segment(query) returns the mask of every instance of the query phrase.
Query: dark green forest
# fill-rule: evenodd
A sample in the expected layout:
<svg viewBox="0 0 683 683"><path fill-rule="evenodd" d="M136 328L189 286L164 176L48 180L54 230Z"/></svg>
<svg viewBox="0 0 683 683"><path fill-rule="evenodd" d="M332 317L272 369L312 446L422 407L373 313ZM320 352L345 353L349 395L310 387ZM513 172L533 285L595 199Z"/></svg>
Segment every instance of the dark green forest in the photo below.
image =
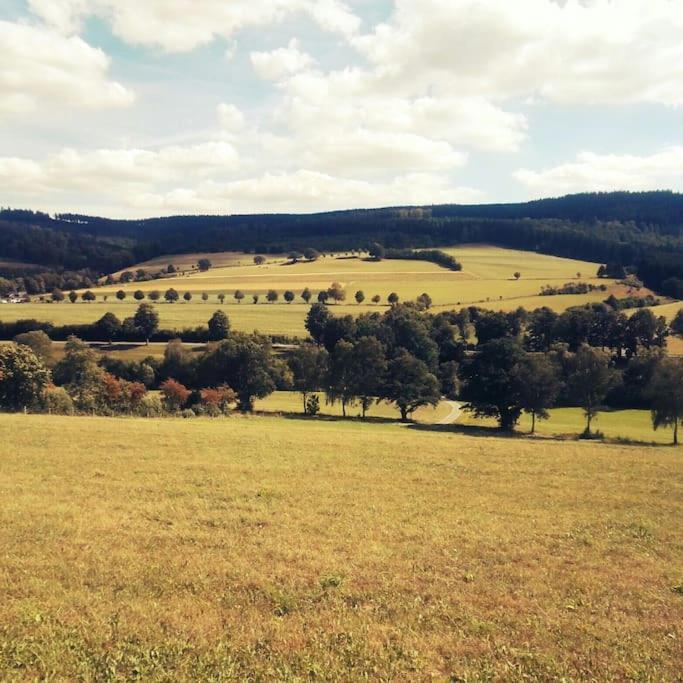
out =
<svg viewBox="0 0 683 683"><path fill-rule="evenodd" d="M667 191L633 193L625 192L580 194L519 204L451 205L344 211L303 215L278 214L219 216L179 216L138 220L117 220L73 214L50 215L38 212L7 209L0 211L0 259L12 259L41 265L53 271L84 271L104 274L161 254L200 251L242 250L257 253L279 253L311 247L321 250L347 250L379 243L390 249L428 248L480 242L567 257L590 260L631 269L652 289L675 298L683 298L683 195Z"/></svg>

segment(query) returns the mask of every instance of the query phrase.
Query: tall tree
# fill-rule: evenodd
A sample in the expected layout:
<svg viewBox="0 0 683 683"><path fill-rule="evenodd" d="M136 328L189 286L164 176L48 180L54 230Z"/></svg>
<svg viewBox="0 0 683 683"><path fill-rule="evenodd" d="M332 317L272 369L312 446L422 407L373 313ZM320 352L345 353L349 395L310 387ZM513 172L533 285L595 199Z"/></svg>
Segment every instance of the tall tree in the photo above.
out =
<svg viewBox="0 0 683 683"><path fill-rule="evenodd" d="M64 347L64 356L55 366L53 372L56 383L65 387L72 399L77 409L86 412L93 412L102 408L105 370L98 366L96 353L84 342L76 337L70 336Z"/></svg>
<svg viewBox="0 0 683 683"><path fill-rule="evenodd" d="M401 414L401 420L405 422L408 418L417 408L428 405L437 405L441 397L439 383L426 364L403 349L402 348L388 366L387 378L382 397L389 402L396 404Z"/></svg>
<svg viewBox="0 0 683 683"><path fill-rule="evenodd" d="M584 434L590 438L592 421L596 417L607 394L619 382L619 373L610 366L610 358L605 352L583 344L578 350L568 361L568 373L567 386L570 397L583 409L587 420L586 427Z"/></svg>
<svg viewBox="0 0 683 683"><path fill-rule="evenodd" d="M680 422L683 421L683 358L666 358L661 361L656 368L649 386L648 391L651 403L652 422L655 430L662 426L672 427L673 432L673 444L677 446L679 442L678 435Z"/></svg>
<svg viewBox="0 0 683 683"><path fill-rule="evenodd" d="M32 407L40 401L50 380L50 372L29 346L14 344L0 346L0 408L14 411Z"/></svg>
<svg viewBox="0 0 683 683"><path fill-rule="evenodd" d="M145 338L146 344L149 345L149 339L157 330L159 326L159 315L151 304L143 303L139 305L134 317L134 324L142 333Z"/></svg>
<svg viewBox="0 0 683 683"><path fill-rule="evenodd" d="M355 376L355 360L352 342L342 340L337 343L329 357L329 366L326 384L326 395L328 403L334 404L340 401L342 408L342 415L346 417L347 406L355 404L356 397L354 384Z"/></svg>
<svg viewBox="0 0 683 683"><path fill-rule="evenodd" d="M230 332L230 322L228 317L222 310L216 310L208 322L209 338L210 341L221 341L227 338Z"/></svg>
<svg viewBox="0 0 683 683"><path fill-rule="evenodd" d="M228 385L234 390L238 398L239 408L242 412L252 412L255 398L264 398L275 390L275 381L278 376L280 369L274 359L270 345L248 336L236 333L226 340L222 341L200 359L198 371L200 380L203 386L213 386Z"/></svg>
<svg viewBox="0 0 683 683"><path fill-rule="evenodd" d="M36 330L19 334L14 337L14 341L20 345L29 347L44 364L47 368L53 363L53 343L49 336L42 330Z"/></svg>
<svg viewBox="0 0 683 683"><path fill-rule="evenodd" d="M517 341L508 337L495 339L479 347L476 356L462 367L463 388L462 397L468 402L466 409L472 412L478 417L493 417L498 420L500 428L505 431L512 431L517 423L522 411L521 399L517 377L518 367L525 357L525 353Z"/></svg>
<svg viewBox="0 0 683 683"><path fill-rule="evenodd" d="M316 303L311 306L306 317L305 327L311 337L316 344L322 345L326 326L331 317L332 317L327 307L320 303Z"/></svg>
<svg viewBox="0 0 683 683"><path fill-rule="evenodd" d="M374 337L362 337L354 344L352 353L353 361L352 392L359 399L363 418L374 400L380 396L384 383L387 370L387 365L384 346Z"/></svg>
<svg viewBox="0 0 683 683"><path fill-rule="evenodd" d="M546 356L538 354L527 354L521 361L513 372L515 376L519 398L519 404L524 411L532 416L531 434L535 433L537 419L545 420L549 418L548 409L555 405L562 386L558 369L552 361Z"/></svg>
<svg viewBox="0 0 683 683"><path fill-rule="evenodd" d="M328 352L323 348L309 344L302 344L288 357L288 363L292 373L294 389L302 394L304 413L308 413L308 399L310 394L323 389L328 369Z"/></svg>
<svg viewBox="0 0 683 683"><path fill-rule="evenodd" d="M121 322L116 315L110 312L106 312L95 324L95 327L99 335L111 345L114 338L117 335L121 332Z"/></svg>

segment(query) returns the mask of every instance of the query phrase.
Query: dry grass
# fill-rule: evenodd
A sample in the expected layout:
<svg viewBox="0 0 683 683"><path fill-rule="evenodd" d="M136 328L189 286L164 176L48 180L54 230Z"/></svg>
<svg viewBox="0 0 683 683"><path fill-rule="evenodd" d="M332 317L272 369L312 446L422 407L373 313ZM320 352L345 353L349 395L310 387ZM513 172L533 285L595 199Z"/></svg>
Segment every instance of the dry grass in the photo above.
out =
<svg viewBox="0 0 683 683"><path fill-rule="evenodd" d="M680 681L683 595L673 589L682 584L681 453L670 449L476 438L384 425L263 418L216 420L152 420L0 416L4 444L0 453L0 592L0 678L7 680L405 680Z"/></svg>

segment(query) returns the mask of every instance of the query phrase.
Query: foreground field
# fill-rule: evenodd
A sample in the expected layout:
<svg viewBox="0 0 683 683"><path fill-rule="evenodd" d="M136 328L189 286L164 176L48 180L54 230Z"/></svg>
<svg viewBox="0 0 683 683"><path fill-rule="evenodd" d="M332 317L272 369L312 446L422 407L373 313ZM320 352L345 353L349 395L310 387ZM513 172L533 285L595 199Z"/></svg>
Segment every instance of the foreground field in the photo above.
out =
<svg viewBox="0 0 683 683"><path fill-rule="evenodd" d="M4 437L0 460L0 592L0 678L12 680L56 679L231 680L371 679L534 680L679 680L683 637L683 550L680 455L672 449L478 438L394 426L265 418L214 420L131 420L3 415L0 422Z"/></svg>

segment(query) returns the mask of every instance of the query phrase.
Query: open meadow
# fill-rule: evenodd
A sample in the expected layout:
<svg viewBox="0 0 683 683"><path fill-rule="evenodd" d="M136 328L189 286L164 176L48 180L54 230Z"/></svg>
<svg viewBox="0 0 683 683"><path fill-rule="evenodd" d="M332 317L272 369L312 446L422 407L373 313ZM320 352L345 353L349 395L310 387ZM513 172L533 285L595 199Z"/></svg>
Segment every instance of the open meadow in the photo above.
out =
<svg viewBox="0 0 683 683"><path fill-rule="evenodd" d="M179 329L205 324L215 309L221 307L229 314L234 329L247 332L300 336L305 335L304 320L308 307L299 296L306 286L316 295L335 281L344 285L347 302L333 306L334 314L343 315L386 309L388 295L395 291L403 301L414 299L424 291L432 297L434 311L456 309L469 304L506 312L522 306L528 309L547 306L559 312L576 305L602 301L611 294L621 298L629 294L629 289L610 280L599 280L595 277L598 264L488 246L464 246L446 250L462 261L463 271L454 272L425 261L384 260L377 262L343 256L327 256L316 261L290 264L284 259L272 259L262 266L234 264L243 262L245 257L231 252L211 256L219 265L206 272L191 271L183 275L159 280L104 286L95 289L96 301L89 303L79 302L11 304L0 305L0 320L9 321L30 317L58 324L92 323L111 310L121 319L132 315L138 305L131 295L138 289L146 293L157 289L162 293L171 286L181 294L191 292L192 300L169 304L161 301L156 304L162 328ZM546 285L560 286L566 283L579 281L578 273L582 282L606 286L608 290L576 295L539 296L540 289ZM272 289L279 293L279 301L273 304L265 302L265 294ZM296 298L290 305L283 301L283 295L286 290L294 291ZM193 255L172 258L187 265L202 254ZM365 292L365 302L359 306L353 298L357 289ZM681 303L661 307L672 318ZM237 289L246 295L239 305L232 296ZM114 297L120 288L128 294L123 303ZM370 303L375 294L381 297L381 304ZM224 305L216 298L222 293L226 296ZM260 296L258 305L251 302L254 294ZM168 259L164 256L156 265L161 265ZM518 280L513 276L517 271L522 275ZM204 293L208 295L208 301L201 300Z"/></svg>
<svg viewBox="0 0 683 683"><path fill-rule="evenodd" d="M306 680L597 680L680 681L683 635L683 548L680 451L676 449L477 437L392 425L277 418L161 420L1 415L0 506L0 678L7 680Z"/></svg>

